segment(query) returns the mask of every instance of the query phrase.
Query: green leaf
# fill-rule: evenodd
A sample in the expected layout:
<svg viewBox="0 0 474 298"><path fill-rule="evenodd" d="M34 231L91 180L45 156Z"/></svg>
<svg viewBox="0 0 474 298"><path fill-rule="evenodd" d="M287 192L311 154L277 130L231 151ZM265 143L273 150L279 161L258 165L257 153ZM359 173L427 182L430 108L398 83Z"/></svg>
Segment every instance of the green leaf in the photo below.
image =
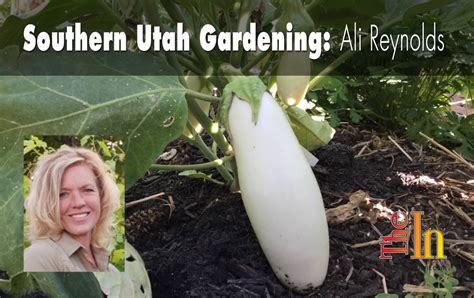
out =
<svg viewBox="0 0 474 298"><path fill-rule="evenodd" d="M0 237L0 270L6 271L10 277L15 275L23 270L23 198L22 183L23 169L22 165L23 161L22 153L23 143L22 135L18 133L8 133L4 134L0 134L0 185L3 185L0 189L0 226L3 227ZM0 114L3 114L3 103L1 103L2 109L0 109ZM6 121L0 120L0 126Z"/></svg>
<svg viewBox="0 0 474 298"><path fill-rule="evenodd" d="M126 157L125 172L126 188L130 187L143 174L168 143L180 136L184 128L187 116L187 108L184 89L176 76L123 76L3 76L0 82L0 161L0 226L5 227L0 236L0 270L6 270L11 277L22 270L23 224L23 214L22 169L23 135L110 135L122 140ZM166 62L157 57L149 55L136 60L129 59L139 64L134 67L140 67L140 63L167 66ZM100 64L104 61L114 64L113 59L120 57L104 53L96 56L96 63ZM72 68L83 68L81 61L69 60L66 54L62 63ZM38 58L32 54L22 54L18 63L22 68L22 57L29 62L36 62ZM9 60L15 61L19 53L6 50L10 55Z"/></svg>
<svg viewBox="0 0 474 298"><path fill-rule="evenodd" d="M109 157L111 157L111 154L109 149L105 143L104 141L99 141L98 143L104 155L104 156Z"/></svg>
<svg viewBox="0 0 474 298"><path fill-rule="evenodd" d="M180 176L184 176L197 179L202 179L206 181L209 181L216 184L220 185L224 185L224 183L215 179L213 179L211 174L209 174L209 175L202 172L199 172L195 170L185 170L187 171L183 171L178 174Z"/></svg>
<svg viewBox="0 0 474 298"><path fill-rule="evenodd" d="M24 143L25 146L24 147L23 154L26 154L34 149L36 146L35 142L32 140L26 140Z"/></svg>
<svg viewBox="0 0 474 298"><path fill-rule="evenodd" d="M0 29L0 48L10 45L17 45L22 47L23 43L23 35L24 27L28 24L35 24L36 28L35 34L42 31L49 32L61 30L64 26L59 26L68 23L81 22L81 31L96 31L105 30L109 31L115 23L114 19L109 9L107 9L105 2L100 0L71 0L67 1L59 0L50 0L48 4L41 10L37 13L28 17L9 16L5 21L3 25Z"/></svg>
<svg viewBox="0 0 474 298"><path fill-rule="evenodd" d="M333 91L344 90L345 86L343 82L340 78L333 76L323 76L318 80L316 85L314 86L312 90L320 90L324 89Z"/></svg>
<svg viewBox="0 0 474 298"><path fill-rule="evenodd" d="M92 137L89 135L85 135L87 136L82 137L80 141L80 145L83 146L86 144L87 144L88 140Z"/></svg>
<svg viewBox="0 0 474 298"><path fill-rule="evenodd" d="M261 99L266 89L265 84L257 77L251 76L247 77L241 76L236 77L231 77L232 81L224 87L223 96L223 100L219 112L221 120L224 126L228 131L228 115L232 100L232 96L235 94L237 96L242 100L248 102L251 108L252 112L252 119L255 124L258 120L258 114L260 107L261 103Z"/></svg>
<svg viewBox="0 0 474 298"><path fill-rule="evenodd" d="M148 77L158 75L162 76L167 75L175 75L176 71L167 62L163 55L152 55L147 53L131 52L51 52L31 52L33 53L22 52L21 54L17 46L9 46L0 50L0 75L39 75L43 76L50 75L73 75L77 76L82 75L114 75L123 76L142 75ZM147 81L140 77L140 80Z"/></svg>
<svg viewBox="0 0 474 298"><path fill-rule="evenodd" d="M124 249L115 249L111 256L110 261L119 271L123 271L124 269L124 257L125 253Z"/></svg>
<svg viewBox="0 0 474 298"><path fill-rule="evenodd" d="M434 288L435 283L437 283L437 279L433 276L428 273L425 273L425 274L424 278L426 283L430 288Z"/></svg>
<svg viewBox="0 0 474 298"><path fill-rule="evenodd" d="M118 3L121 11L125 16L129 16L133 9L137 1L138 0L119 0Z"/></svg>
<svg viewBox="0 0 474 298"><path fill-rule="evenodd" d="M385 8L384 23L390 23L400 21L407 17L413 16L419 14L444 6L455 1L456 0L385 0Z"/></svg>
<svg viewBox="0 0 474 298"><path fill-rule="evenodd" d="M305 148L310 151L314 150L324 145L329 143L333 136L336 131L325 121L316 121L312 119L310 115L303 110L299 108L295 107L288 107L286 110L290 119L290 123L294 132L297 137L300 144Z"/></svg>
<svg viewBox="0 0 474 298"><path fill-rule="evenodd" d="M378 294L374 297L377 298L398 298L398 295L396 294L385 293L382 293Z"/></svg>
<svg viewBox="0 0 474 298"><path fill-rule="evenodd" d="M351 109L350 112L350 117L352 122L355 123L359 123L361 118L361 115L354 110Z"/></svg>
<svg viewBox="0 0 474 298"><path fill-rule="evenodd" d="M11 278L11 294L18 296L35 291L41 291L47 294L51 297L103 297L102 292L96 279L92 273L27 273L23 272Z"/></svg>
<svg viewBox="0 0 474 298"><path fill-rule="evenodd" d="M264 13L262 22L262 26L264 26L268 24L274 20L275 18L277 9L275 7L270 0L265 0L264 3Z"/></svg>
<svg viewBox="0 0 474 298"><path fill-rule="evenodd" d="M329 122L332 127L337 127L339 125L341 121L339 117L336 112L332 112L330 111L329 110L330 114Z"/></svg>
<svg viewBox="0 0 474 298"><path fill-rule="evenodd" d="M0 291L4 292L5 293L10 293L11 291L11 286L10 288L11 283L10 280L8 280L0 279Z"/></svg>
<svg viewBox="0 0 474 298"><path fill-rule="evenodd" d="M442 7L446 7L448 5L452 3L458 2L460 0L431 0L427 1L420 1L420 3L416 3L416 1L411 1L414 2L409 9L405 12L404 17L405 18L410 17L428 12Z"/></svg>
<svg viewBox="0 0 474 298"><path fill-rule="evenodd" d="M26 197L26 196L29 192L30 187L31 183L31 181L29 177L25 175L23 177L23 189L24 197Z"/></svg>
<svg viewBox="0 0 474 298"><path fill-rule="evenodd" d="M151 285L147 273L144 263L139 254L127 241L126 244L126 254L125 271L122 273L101 273L103 272L94 273L98 280L102 289L107 296L112 297L152 297Z"/></svg>
<svg viewBox="0 0 474 298"><path fill-rule="evenodd" d="M384 4L382 0L361 1L357 0L333 1L334 0L320 0L313 6L309 12L316 24L331 27L342 27L348 24L355 22L359 24L367 24L371 23L371 19L379 14L383 13Z"/></svg>

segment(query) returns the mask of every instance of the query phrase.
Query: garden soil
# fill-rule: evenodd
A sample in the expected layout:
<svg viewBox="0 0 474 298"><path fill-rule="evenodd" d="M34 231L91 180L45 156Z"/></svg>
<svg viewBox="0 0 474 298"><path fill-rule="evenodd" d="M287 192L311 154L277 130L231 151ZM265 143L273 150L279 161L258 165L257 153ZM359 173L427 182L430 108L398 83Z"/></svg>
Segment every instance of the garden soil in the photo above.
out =
<svg viewBox="0 0 474 298"><path fill-rule="evenodd" d="M421 291L429 289L424 282L424 272L434 267L457 267L454 276L460 283L455 296L468 296L474 287L473 246L463 240L474 240L473 223L474 189L472 171L431 145L420 146L393 136L391 141L386 134L343 124L330 144L313 152L320 160L313 170L321 190L326 210L349 203L350 195L363 190L371 204L361 206L329 225L330 255L327 277L323 285L305 296L320 297L370 297L384 292L401 294L414 287ZM228 188L208 181L181 176L174 172L148 172L126 194L126 203L160 193L160 197L126 208L126 233L128 241L139 251L146 265L155 297L298 297L302 295L287 290L274 275L259 245L243 206L240 194L230 192ZM434 261L413 259L403 254L393 255L393 260L381 260L378 240L381 235L387 235L394 229L386 215L387 210L423 210L422 229L437 229L444 233L447 259ZM166 158L158 163L182 164L207 162L196 149L177 140L166 148ZM212 170L206 173L219 180L219 175ZM396 147L396 142L405 153Z"/></svg>

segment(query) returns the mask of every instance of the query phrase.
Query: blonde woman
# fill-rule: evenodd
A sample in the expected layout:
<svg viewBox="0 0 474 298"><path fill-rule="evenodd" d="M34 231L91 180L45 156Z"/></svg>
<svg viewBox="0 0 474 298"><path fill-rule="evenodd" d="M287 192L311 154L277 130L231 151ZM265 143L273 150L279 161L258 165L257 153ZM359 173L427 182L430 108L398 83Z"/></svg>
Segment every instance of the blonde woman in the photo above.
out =
<svg viewBox="0 0 474 298"><path fill-rule="evenodd" d="M68 272L101 271L118 271L115 267L108 262L109 253L107 249L114 235L113 226L114 212L119 206L120 193L116 185L108 174L102 160L96 153L84 148L73 148L64 146L52 154L41 159L34 172L30 193L26 201L26 215L28 219L28 237L32 244L24 251L24 271L31 272Z"/></svg>

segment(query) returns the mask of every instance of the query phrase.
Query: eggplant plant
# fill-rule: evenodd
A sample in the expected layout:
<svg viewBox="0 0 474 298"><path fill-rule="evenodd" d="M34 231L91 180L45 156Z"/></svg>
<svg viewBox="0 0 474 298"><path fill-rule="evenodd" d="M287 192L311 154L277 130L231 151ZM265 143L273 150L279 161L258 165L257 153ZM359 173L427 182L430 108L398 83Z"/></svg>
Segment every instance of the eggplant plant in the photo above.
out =
<svg viewBox="0 0 474 298"><path fill-rule="evenodd" d="M0 175L0 225L10 227L0 238L0 271L5 272L7 279L0 273L0 291L22 294L33 288L48 292L55 286L41 287L46 284L22 273L22 256L16 248L22 248L22 197L18 181L22 181L21 165L21 136L38 134L77 135L84 134L113 135L123 139L127 158L125 172L126 189L130 187L149 169L168 171L198 171L215 167L220 176L211 178L241 193L248 216L263 250L276 276L290 289L304 293L314 289L324 283L329 259L329 238L323 203L317 182L306 159L305 150L313 150L329 142L334 131L325 121L318 121L297 103L304 102L307 90L319 85L323 77L352 57L353 51L344 52L324 67L316 73L311 73L312 65L302 53L248 52L241 50L230 52L206 51L199 45L199 31L205 24L211 24L219 31L246 32L252 22L258 24L258 30L269 32L279 30L291 22L298 31L312 31L321 19L325 26L337 28L340 24L336 17L332 22L324 16L349 11L361 18L360 5L367 7L374 19L382 20L381 32L411 16L438 8L451 1L436 0L416 1L412 3L376 0L377 5L361 4L330 4L326 1L313 1L305 6L301 0L260 1L138 0L91 0L73 1L51 0L38 11L22 18L11 14L0 29L0 74L11 74L0 79L0 171L6 175ZM20 52L24 26L37 23L42 32L52 32L77 20L85 27L99 31L121 30L127 34L129 51L121 56L103 52L73 56L67 53L56 55ZM190 36L190 52L139 53L136 43L137 39L136 24L144 23L160 27L165 31L174 31L181 23ZM153 163L166 146L178 137L198 148L209 161L201 164L175 165ZM83 68L96 68L108 74L100 76L27 76L22 74L39 67L77 69L79 74ZM121 288L121 283L100 277L102 288L112 292ZM156 73L156 68L168 75L156 76L136 75L150 68ZM80 293L83 284L68 283L72 293ZM56 276L45 275L40 278L49 279L57 288ZM202 133L208 134L213 144L204 143ZM87 280L95 280L92 275L85 275ZM67 281L73 277L61 276Z"/></svg>

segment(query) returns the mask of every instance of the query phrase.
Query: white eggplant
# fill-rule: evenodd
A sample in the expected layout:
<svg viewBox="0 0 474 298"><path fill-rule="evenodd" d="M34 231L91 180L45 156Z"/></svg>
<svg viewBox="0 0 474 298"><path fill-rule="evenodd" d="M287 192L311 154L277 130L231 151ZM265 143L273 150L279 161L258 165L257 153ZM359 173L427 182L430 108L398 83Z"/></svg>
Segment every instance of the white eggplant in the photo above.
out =
<svg viewBox="0 0 474 298"><path fill-rule="evenodd" d="M285 285L297 292L307 292L322 284L326 276L329 257L329 238L324 206L318 184L299 144L281 108L270 94L265 92L262 98L256 125L252 119L251 105L234 95L229 112L228 123L237 164L239 183L245 208L260 244L275 274Z"/></svg>
<svg viewBox="0 0 474 298"><path fill-rule="evenodd" d="M307 51L287 51L282 54L279 64L277 78L278 94L279 98L289 106L295 106L304 98L307 92L310 79L312 62ZM275 25L275 31L280 32L285 32L289 31L288 25L291 24L293 32L304 32L308 34L313 31L315 26L313 20L306 10L301 1L287 0L280 0L281 15Z"/></svg>
<svg viewBox="0 0 474 298"><path fill-rule="evenodd" d="M278 67L277 86L278 97L289 106L296 106L301 100L305 98L309 86L311 70L311 60L310 60L307 52L285 52L282 56Z"/></svg>

